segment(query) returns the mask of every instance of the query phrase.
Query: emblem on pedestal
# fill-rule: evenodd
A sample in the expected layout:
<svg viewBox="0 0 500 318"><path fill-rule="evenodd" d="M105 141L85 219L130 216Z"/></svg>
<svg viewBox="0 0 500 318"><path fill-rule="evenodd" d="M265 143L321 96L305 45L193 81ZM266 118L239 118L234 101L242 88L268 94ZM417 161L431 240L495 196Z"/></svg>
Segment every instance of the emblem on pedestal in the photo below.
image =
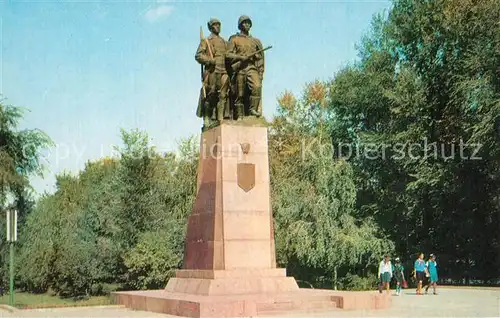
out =
<svg viewBox="0 0 500 318"><path fill-rule="evenodd" d="M240 163L238 164L237 165L237 180L238 186L244 190L246 192L247 192L254 188L255 184L255 164L249 163Z"/></svg>
<svg viewBox="0 0 500 318"><path fill-rule="evenodd" d="M243 153L246 154L248 154L250 149L250 144L248 143L241 143L240 145Z"/></svg>

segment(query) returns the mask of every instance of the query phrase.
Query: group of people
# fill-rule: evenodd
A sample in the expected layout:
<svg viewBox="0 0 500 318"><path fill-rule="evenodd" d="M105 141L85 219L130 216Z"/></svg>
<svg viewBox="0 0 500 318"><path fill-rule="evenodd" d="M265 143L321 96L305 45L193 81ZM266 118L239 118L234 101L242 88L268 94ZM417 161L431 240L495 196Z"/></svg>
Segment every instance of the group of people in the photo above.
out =
<svg viewBox="0 0 500 318"><path fill-rule="evenodd" d="M438 292L436 292L438 277L436 257L434 254L430 254L428 261L424 261L424 254L420 253L414 264L414 268L412 274L417 284L416 295L423 295L422 290L425 281L425 294L427 294L430 287L433 286L433 292L436 296ZM385 255L383 260L379 263L378 276L380 280L379 291L381 294L384 288L389 294L390 290L390 283L393 278L396 283L396 294L397 296L401 295L401 289L407 287L407 282L404 273L404 268L399 257L396 258L394 264L391 263L389 255Z"/></svg>

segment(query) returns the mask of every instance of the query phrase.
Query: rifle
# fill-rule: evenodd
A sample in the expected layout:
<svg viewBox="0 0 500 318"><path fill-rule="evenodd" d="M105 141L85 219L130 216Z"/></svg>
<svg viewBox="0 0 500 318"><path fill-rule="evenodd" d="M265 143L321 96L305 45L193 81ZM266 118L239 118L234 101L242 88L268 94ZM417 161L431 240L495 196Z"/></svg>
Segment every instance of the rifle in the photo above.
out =
<svg viewBox="0 0 500 318"><path fill-rule="evenodd" d="M205 81L208 76L208 72L207 74L205 74L203 65L199 65L201 66L201 78L202 82L203 98L206 98L206 94ZM201 26L200 27L200 41L205 41L209 52L210 57L213 58L213 56L210 45L207 39L205 37L204 39L203 30Z"/></svg>
<svg viewBox="0 0 500 318"><path fill-rule="evenodd" d="M236 72L240 67L242 63L242 62L246 61L250 58L256 55L257 54L265 51L272 48L272 46L268 46L268 47L261 49L258 50L247 56L246 56L244 61L238 61L231 65L233 72Z"/></svg>
<svg viewBox="0 0 500 318"><path fill-rule="evenodd" d="M203 66L204 65L200 64L201 70L201 78L203 84L204 77ZM200 28L200 41L202 41L204 37L203 35L203 31L201 25Z"/></svg>

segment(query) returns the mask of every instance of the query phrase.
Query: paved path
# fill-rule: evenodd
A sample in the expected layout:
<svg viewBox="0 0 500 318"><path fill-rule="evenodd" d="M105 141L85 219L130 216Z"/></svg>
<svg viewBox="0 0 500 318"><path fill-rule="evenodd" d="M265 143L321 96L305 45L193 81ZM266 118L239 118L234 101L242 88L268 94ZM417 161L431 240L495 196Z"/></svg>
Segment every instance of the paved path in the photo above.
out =
<svg viewBox="0 0 500 318"><path fill-rule="evenodd" d="M449 289L441 288L438 295L431 295L417 296L412 288L399 297L393 296L393 306L389 310L371 311L345 311L339 310L335 311L305 314L294 314L278 316L271 316L275 318L324 317L435 317L500 317L500 290L464 289ZM0 309L0 317L55 317L59 318L86 317L101 317L138 318L142 317L161 318L175 318L173 316L137 311L132 311L124 308L114 307L93 307L89 308L66 308L35 310L19 310L13 313Z"/></svg>
<svg viewBox="0 0 500 318"><path fill-rule="evenodd" d="M388 310L366 311L340 311L325 313L318 313L303 315L289 315L285 318L314 317L314 318L325 317L414 317L418 318L429 317L500 317L500 289L494 290L466 289L447 289L443 288L438 290L439 295L430 295L417 296L414 289L410 289L400 296L394 296L392 306Z"/></svg>

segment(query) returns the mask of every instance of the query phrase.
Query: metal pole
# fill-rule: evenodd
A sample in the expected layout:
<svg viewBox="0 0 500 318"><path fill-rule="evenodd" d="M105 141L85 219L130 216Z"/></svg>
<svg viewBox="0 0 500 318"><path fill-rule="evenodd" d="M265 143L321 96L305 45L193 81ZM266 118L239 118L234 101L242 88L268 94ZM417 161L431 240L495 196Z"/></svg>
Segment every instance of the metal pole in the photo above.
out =
<svg viewBox="0 0 500 318"><path fill-rule="evenodd" d="M12 240L10 243L10 287L9 300L9 304L10 306L14 306L14 243Z"/></svg>

